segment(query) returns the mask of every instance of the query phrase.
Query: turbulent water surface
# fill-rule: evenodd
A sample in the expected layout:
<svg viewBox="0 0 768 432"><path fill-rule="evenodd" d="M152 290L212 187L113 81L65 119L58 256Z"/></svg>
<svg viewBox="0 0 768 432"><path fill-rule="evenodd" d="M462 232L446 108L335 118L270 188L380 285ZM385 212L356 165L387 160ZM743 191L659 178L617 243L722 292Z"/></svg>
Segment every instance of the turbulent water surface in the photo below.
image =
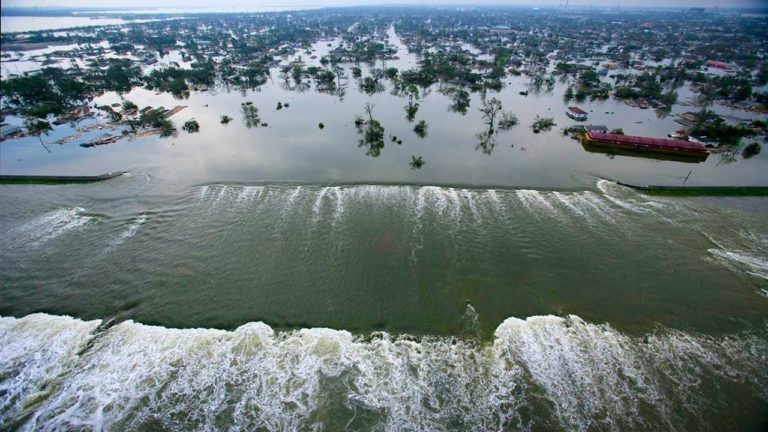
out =
<svg viewBox="0 0 768 432"><path fill-rule="evenodd" d="M582 189L549 190L357 184L212 183L171 188L156 181L152 171L138 171L109 182L82 186L4 186L0 253L0 425L2 429L53 430L761 430L768 411L768 327L768 223L764 198L683 199L646 196L605 180L595 180Z"/></svg>
<svg viewBox="0 0 768 432"><path fill-rule="evenodd" d="M250 323L231 331L197 329L177 330L125 321L103 331L99 322L36 314L19 319L0 318L3 425L24 430L94 429L135 430L446 430L742 430L759 427L760 413L766 406L768 375L764 366L768 349L763 335L743 334L717 338L674 331L658 331L642 337L627 336L606 325L591 325L576 317L535 316L525 320L510 318L498 326L491 344L431 336L418 340L378 333L362 339L347 332L318 328L279 333L263 323ZM724 412L739 412L739 416L719 416Z"/></svg>

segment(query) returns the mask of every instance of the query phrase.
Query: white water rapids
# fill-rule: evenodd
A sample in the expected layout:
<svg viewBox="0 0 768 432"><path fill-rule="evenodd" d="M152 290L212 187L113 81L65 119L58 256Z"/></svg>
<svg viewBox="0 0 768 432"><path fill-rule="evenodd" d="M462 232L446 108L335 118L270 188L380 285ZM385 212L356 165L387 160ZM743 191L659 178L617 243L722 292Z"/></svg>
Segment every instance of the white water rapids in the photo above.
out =
<svg viewBox="0 0 768 432"><path fill-rule="evenodd" d="M377 333L367 337L324 328L279 332L262 323L250 323L231 331L207 329L168 329L127 321L99 331L100 321L83 321L67 317L35 314L20 318L0 317L0 427L26 430L132 430L152 426L175 430L334 430L338 428L380 430L526 430L543 428L570 430L671 430L686 426L709 430L705 414L720 407L709 399L707 387L737 385L759 401L768 402L767 339L749 334L713 337L663 329L643 336L628 336L607 325L590 324L577 317L536 316L525 319L510 318L497 327L492 344L442 337L415 338Z"/></svg>

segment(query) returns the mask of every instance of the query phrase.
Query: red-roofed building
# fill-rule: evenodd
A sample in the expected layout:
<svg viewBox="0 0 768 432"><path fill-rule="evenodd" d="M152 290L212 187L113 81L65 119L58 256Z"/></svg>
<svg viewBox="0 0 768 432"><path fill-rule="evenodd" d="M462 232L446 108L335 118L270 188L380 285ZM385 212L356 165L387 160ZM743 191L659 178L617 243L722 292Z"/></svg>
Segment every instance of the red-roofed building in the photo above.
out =
<svg viewBox="0 0 768 432"><path fill-rule="evenodd" d="M711 67L724 70L730 68L729 64L722 62L711 60L710 60L705 64L709 67Z"/></svg>
<svg viewBox="0 0 768 432"><path fill-rule="evenodd" d="M568 107L567 112L566 110L566 115L575 120L580 121L586 121L588 117L588 113L585 111L577 107Z"/></svg>
<svg viewBox="0 0 768 432"><path fill-rule="evenodd" d="M585 135L585 140L587 144L597 146L660 153L683 155L698 157L708 157L708 152L705 146L698 142L644 137L594 132L590 132Z"/></svg>

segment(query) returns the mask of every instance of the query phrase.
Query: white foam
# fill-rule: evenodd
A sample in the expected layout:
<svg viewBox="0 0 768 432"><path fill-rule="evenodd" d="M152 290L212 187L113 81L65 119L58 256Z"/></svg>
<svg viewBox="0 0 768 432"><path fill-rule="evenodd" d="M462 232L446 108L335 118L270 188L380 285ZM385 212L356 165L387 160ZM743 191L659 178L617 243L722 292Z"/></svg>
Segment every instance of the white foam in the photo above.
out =
<svg viewBox="0 0 768 432"><path fill-rule="evenodd" d="M245 186L241 188L241 189L236 199L238 203L244 203L253 201L254 199L259 200L265 188L261 186Z"/></svg>
<svg viewBox="0 0 768 432"><path fill-rule="evenodd" d="M517 196L527 209L536 212L543 211L549 215L557 219L562 219L562 215L539 191L521 189L516 191Z"/></svg>
<svg viewBox="0 0 768 432"><path fill-rule="evenodd" d="M120 245L128 239L134 236L138 231L141 225L145 223L147 219L146 215L142 214L134 219L133 223L130 224L125 231L124 231L114 240L113 245Z"/></svg>
<svg viewBox="0 0 768 432"><path fill-rule="evenodd" d="M328 187L324 187L319 193L317 193L315 201L313 207L313 220L316 221L319 219L323 199L330 189Z"/></svg>
<svg viewBox="0 0 768 432"><path fill-rule="evenodd" d="M446 193L448 197L450 204L450 214L453 221L458 224L462 216L462 206L460 196L458 192L454 188L450 188Z"/></svg>
<svg viewBox="0 0 768 432"><path fill-rule="evenodd" d="M731 251L723 249L712 248L707 251L713 255L723 260L728 263L734 264L738 267L744 269L746 273L759 278L768 280L768 258L749 253L742 251Z"/></svg>
<svg viewBox="0 0 768 432"><path fill-rule="evenodd" d="M302 190L302 186L297 186L299 187L294 188L288 196L285 203L286 203L286 208L289 209L293 206L299 195L301 194Z"/></svg>
<svg viewBox="0 0 768 432"><path fill-rule="evenodd" d="M228 196L229 192L232 187L228 185L224 185L226 186L221 187L213 204L214 207L218 206L221 201L226 197Z"/></svg>
<svg viewBox="0 0 768 432"><path fill-rule="evenodd" d="M334 187L333 192L335 199L335 207L333 219L334 225L339 222L344 212L345 198L343 191L340 187Z"/></svg>
<svg viewBox="0 0 768 432"><path fill-rule="evenodd" d="M198 203L202 202L206 197L209 190L209 186L207 185L200 187L200 194L199 198Z"/></svg>
<svg viewBox="0 0 768 432"><path fill-rule="evenodd" d="M0 382L11 393L0 393L2 428L20 415L24 399L38 400L21 430L134 430L144 427L179 430L310 430L330 428L327 403L339 404L333 411L349 429L398 430L507 430L552 429L556 425L568 430L683 430L707 405L700 395L704 377L745 385L743 389L767 400L768 373L765 369L768 341L762 333L710 337L667 330L640 337L627 336L606 325L589 324L577 317L538 316L525 319L509 318L497 327L492 346L446 337L396 337L381 332L369 338L356 337L348 332L321 328L276 332L264 323L249 323L233 331L202 329L177 330L124 321L94 340L84 356L74 356L99 324L37 314L21 319L0 318L0 371L14 371L13 379ZM477 324L477 312L469 306L466 313L469 324ZM41 395L35 396L51 377L56 382Z"/></svg>
<svg viewBox="0 0 768 432"><path fill-rule="evenodd" d="M474 219L479 222L482 218L478 208L477 207L474 195L474 193L466 189L461 189L461 193L467 202L471 213Z"/></svg>
<svg viewBox="0 0 768 432"><path fill-rule="evenodd" d="M23 241L35 247L54 239L67 232L82 227L94 218L84 214L85 210L79 206L74 208L62 209L52 211L30 221L11 232L10 238Z"/></svg>
<svg viewBox="0 0 768 432"><path fill-rule="evenodd" d="M612 216L615 215L615 211L596 195L589 191L581 193L575 195L578 201L584 204L584 208L590 209L604 219L610 222L616 223L616 219Z"/></svg>
<svg viewBox="0 0 768 432"><path fill-rule="evenodd" d="M500 213L504 211L504 207L497 191L493 189L488 189L484 195L491 204L494 211Z"/></svg>
<svg viewBox="0 0 768 432"><path fill-rule="evenodd" d="M427 195L433 193L436 187L423 186L419 188L417 195L416 212L415 218L418 224L421 219L424 215L425 210L427 206Z"/></svg>
<svg viewBox="0 0 768 432"><path fill-rule="evenodd" d="M589 215L584 211L581 205L577 205L576 203L581 201L577 199L576 194L567 194L559 192L553 192L553 195L567 208L574 213L586 219L591 219Z"/></svg>
<svg viewBox="0 0 768 432"><path fill-rule="evenodd" d="M436 213L443 216L449 206L448 195L444 189L438 187L434 187L429 189L430 196L433 198L433 207ZM455 189L453 192L455 193Z"/></svg>
<svg viewBox="0 0 768 432"><path fill-rule="evenodd" d="M92 321L86 322L68 317L62 317L43 314L34 314L22 318L0 317L0 429L5 429L16 417L22 417L28 412L37 408L42 401L56 390L61 381L61 375L70 370L77 357L77 353L93 336L93 332L101 321Z"/></svg>
<svg viewBox="0 0 768 432"><path fill-rule="evenodd" d="M597 187L602 193L604 197L619 207L638 213L651 214L656 214L649 209L644 208L637 204L634 204L628 200L621 199L615 195L615 189L621 187L615 183L603 179L597 180Z"/></svg>

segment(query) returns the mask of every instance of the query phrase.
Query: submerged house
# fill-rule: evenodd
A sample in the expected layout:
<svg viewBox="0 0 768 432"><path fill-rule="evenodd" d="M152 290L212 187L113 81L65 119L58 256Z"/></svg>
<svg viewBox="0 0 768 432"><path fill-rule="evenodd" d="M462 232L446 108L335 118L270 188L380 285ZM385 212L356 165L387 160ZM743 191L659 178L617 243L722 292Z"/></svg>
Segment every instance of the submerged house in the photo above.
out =
<svg viewBox="0 0 768 432"><path fill-rule="evenodd" d="M3 125L1 126L0 127L0 137L5 138L20 134L22 133L22 129L18 126L7 125Z"/></svg>
<svg viewBox="0 0 768 432"><path fill-rule="evenodd" d="M729 64L724 62L712 60L708 60L710 61L707 61L706 66L718 69L724 70L729 69Z"/></svg>
<svg viewBox="0 0 768 432"><path fill-rule="evenodd" d="M577 107L568 107L567 112L566 110L566 115L571 118L578 121L586 121L588 118L588 113L585 111Z"/></svg>

